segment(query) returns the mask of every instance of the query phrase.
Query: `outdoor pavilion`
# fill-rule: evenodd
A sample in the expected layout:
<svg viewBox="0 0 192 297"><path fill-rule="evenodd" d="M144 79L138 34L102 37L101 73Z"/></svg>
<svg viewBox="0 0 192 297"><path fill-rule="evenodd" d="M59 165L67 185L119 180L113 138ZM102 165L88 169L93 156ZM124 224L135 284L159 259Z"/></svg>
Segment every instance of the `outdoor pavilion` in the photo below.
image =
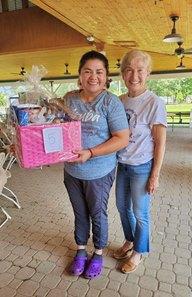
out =
<svg viewBox="0 0 192 297"><path fill-rule="evenodd" d="M135 0L130 3L125 1L106 1L102 0L96 1L81 1L75 0L65 1L35 0L31 1L25 0L0 0L0 35L1 39L0 52L0 83L18 80L23 77L20 75L21 67L30 72L32 65L42 65L49 71L44 78L50 80L67 79L77 77L78 65L81 55L87 51L94 49L105 53L109 61L111 75L119 75L118 62L127 51L136 48L147 51L151 54L153 62L153 74L177 73L178 76L182 72L191 74L191 55L190 55L192 44L192 23L191 12L192 0ZM180 62L181 55L174 55L175 50L178 46L177 42L163 42L163 38L171 33L173 29L173 23L169 16L173 15L179 16L179 18L175 23L176 33L181 35L183 41L182 48L185 53L183 62L187 69L175 70ZM68 64L68 69L71 75L64 75L66 68L65 64Z"/></svg>
<svg viewBox="0 0 192 297"><path fill-rule="evenodd" d="M160 187L152 199L151 216L151 251L135 273L128 275L120 273L121 263L111 257L113 251L123 243L123 236L115 203L114 187L112 191L109 206L109 243L105 250L104 270L98 279L92 280L70 276L68 272L69 265L75 253L75 246L73 240L73 213L63 183L63 163L36 169L21 169L15 162L11 169L12 176L6 184L17 194L21 209L17 208L11 201L1 198L1 205L12 217L0 230L0 297L21 297L25 296L48 297L73 297L84 296L105 297L109 296L120 297L192 297L192 279L191 275L192 263L191 259L192 245L191 221L192 211L191 199L192 183L191 129L180 126L167 130L167 147L160 182ZM21 76L13 73L19 73L21 66L30 71L32 65L43 65L48 69L47 80L64 79L65 63L69 64L72 77L76 77L79 58L85 51L92 49L105 50L114 74L118 75L119 71L116 67L116 61L127 51L132 48L140 48L152 54L155 75L175 75L179 59L173 54L176 44L166 44L162 42L163 37L171 31L172 26L169 15L177 14L181 17L176 24L177 30L184 38L184 48L190 48L192 40L191 30L192 24L191 11L192 1L151 0L141 1L137 0L130 4L122 1L58 1L32 1L35 6L27 1L17 1L24 9L9 11L9 1L1 0L0 29L1 34L0 77L1 84L18 80ZM191 56L187 55L184 60L187 67L184 75L191 75ZM87 36L94 35L95 42L87 42ZM90 252L94 249L90 240L88 247Z"/></svg>

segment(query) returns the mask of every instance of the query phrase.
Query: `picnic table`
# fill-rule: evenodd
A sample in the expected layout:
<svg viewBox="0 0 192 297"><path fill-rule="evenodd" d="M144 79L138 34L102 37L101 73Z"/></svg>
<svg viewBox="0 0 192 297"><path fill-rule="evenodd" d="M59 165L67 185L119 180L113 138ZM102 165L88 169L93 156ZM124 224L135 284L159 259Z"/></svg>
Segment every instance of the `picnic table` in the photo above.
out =
<svg viewBox="0 0 192 297"><path fill-rule="evenodd" d="M168 126L170 124L172 128L172 132L174 130L174 126L177 125L177 126L180 125L180 126L185 125L190 125L190 111L181 111L183 112L178 111L174 111L172 112L167 112L167 122Z"/></svg>

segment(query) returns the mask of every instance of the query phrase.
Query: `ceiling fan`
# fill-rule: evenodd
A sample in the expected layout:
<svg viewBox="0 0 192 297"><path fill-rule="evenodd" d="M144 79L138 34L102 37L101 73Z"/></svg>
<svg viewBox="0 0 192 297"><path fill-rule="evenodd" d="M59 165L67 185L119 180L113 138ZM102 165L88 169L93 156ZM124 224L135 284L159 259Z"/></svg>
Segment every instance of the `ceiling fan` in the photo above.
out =
<svg viewBox="0 0 192 297"><path fill-rule="evenodd" d="M117 63L115 64L116 66L116 68L120 68L121 64L120 61L122 60L118 59L117 58Z"/></svg>
<svg viewBox="0 0 192 297"><path fill-rule="evenodd" d="M183 42L177 42L178 46L179 47L175 49L175 54L177 57L181 57L186 54L191 54L192 56L192 48L187 49L185 50L182 46Z"/></svg>
<svg viewBox="0 0 192 297"><path fill-rule="evenodd" d="M176 67L177 70L181 70L186 68L183 64L182 59L183 61L184 56L181 56L180 60L180 64L177 66Z"/></svg>
<svg viewBox="0 0 192 297"><path fill-rule="evenodd" d="M121 62L121 59L117 59L115 65L116 66L110 67L114 69L115 67L115 69L119 69L121 65L120 60Z"/></svg>
<svg viewBox="0 0 192 297"><path fill-rule="evenodd" d="M10 73L13 74L20 75L24 76L26 73L25 68L23 67L21 67L21 71L18 73Z"/></svg>
<svg viewBox="0 0 192 297"><path fill-rule="evenodd" d="M69 65L68 63L65 63L65 70L64 75L66 76L71 75L71 74L68 69Z"/></svg>

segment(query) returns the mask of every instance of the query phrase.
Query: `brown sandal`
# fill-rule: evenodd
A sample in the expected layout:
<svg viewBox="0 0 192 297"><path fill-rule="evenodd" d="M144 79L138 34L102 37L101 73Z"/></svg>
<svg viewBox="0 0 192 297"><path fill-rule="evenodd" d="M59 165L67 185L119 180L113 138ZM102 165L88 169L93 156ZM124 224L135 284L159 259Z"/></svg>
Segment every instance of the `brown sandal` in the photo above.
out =
<svg viewBox="0 0 192 297"><path fill-rule="evenodd" d="M138 264L137 265L131 262L131 259L127 259L129 260L122 266L121 271L126 274L129 273L131 273L135 271L138 267L140 263L141 263L143 259L142 254L140 257L140 260Z"/></svg>
<svg viewBox="0 0 192 297"><path fill-rule="evenodd" d="M113 256L114 258L119 260L122 259L126 258L131 256L133 249L134 248L131 248L126 251L121 247L122 248L120 248L113 253Z"/></svg>

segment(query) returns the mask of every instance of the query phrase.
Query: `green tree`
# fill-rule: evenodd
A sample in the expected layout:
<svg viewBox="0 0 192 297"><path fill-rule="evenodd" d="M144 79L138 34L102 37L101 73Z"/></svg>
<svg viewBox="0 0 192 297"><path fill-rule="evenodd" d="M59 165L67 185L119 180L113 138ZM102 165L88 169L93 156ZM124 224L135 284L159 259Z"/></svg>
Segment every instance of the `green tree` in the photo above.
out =
<svg viewBox="0 0 192 297"><path fill-rule="evenodd" d="M188 95L192 95L192 79L190 78L185 78L180 81L181 85L182 92L184 100L186 100L186 99Z"/></svg>
<svg viewBox="0 0 192 297"><path fill-rule="evenodd" d="M180 103L185 101L188 95L192 95L192 79L190 78L178 78L174 79L157 79L159 80L152 79L148 81L148 86L150 90L151 90L159 96L163 96L172 97L176 102Z"/></svg>
<svg viewBox="0 0 192 297"><path fill-rule="evenodd" d="M0 96L0 106L6 106L7 104L7 98L6 94L1 93Z"/></svg>

